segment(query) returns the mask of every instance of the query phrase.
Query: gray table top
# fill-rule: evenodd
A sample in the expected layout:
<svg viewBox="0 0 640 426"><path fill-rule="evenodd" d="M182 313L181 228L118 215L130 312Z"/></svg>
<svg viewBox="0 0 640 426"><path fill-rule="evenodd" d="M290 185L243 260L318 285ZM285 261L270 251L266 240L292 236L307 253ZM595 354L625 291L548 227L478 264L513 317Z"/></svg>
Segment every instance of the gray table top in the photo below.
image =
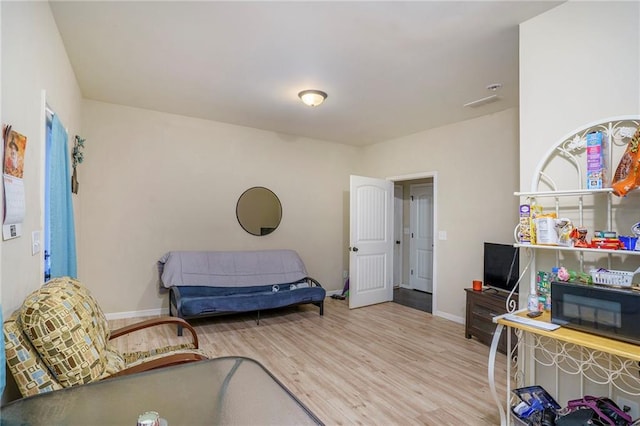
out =
<svg viewBox="0 0 640 426"><path fill-rule="evenodd" d="M110 379L85 385L68 388L14 401L0 408L0 425L135 425L139 415L147 411L155 411L170 425L322 425L321 421L266 369L257 361L243 357L223 357Z"/></svg>

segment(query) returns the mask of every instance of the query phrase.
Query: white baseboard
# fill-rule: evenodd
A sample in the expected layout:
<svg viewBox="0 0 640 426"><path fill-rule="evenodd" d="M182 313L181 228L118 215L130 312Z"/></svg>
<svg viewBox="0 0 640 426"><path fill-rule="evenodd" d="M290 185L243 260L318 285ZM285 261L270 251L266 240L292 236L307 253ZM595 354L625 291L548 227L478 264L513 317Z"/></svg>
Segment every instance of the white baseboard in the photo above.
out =
<svg viewBox="0 0 640 426"><path fill-rule="evenodd" d="M107 320L113 320L133 318L158 316L165 315L169 314L169 308L158 308L156 309L151 309L139 311L134 311L111 313L105 314Z"/></svg>
<svg viewBox="0 0 640 426"><path fill-rule="evenodd" d="M139 311L131 311L111 313L105 314L107 320L130 319L128 318L148 317L164 315L170 314L168 308L158 308L156 309L151 309ZM456 316L440 311L436 311L432 315L444 318L461 324L466 323L463 317ZM325 292L328 297L334 294L342 294L342 289L337 290L332 290Z"/></svg>
<svg viewBox="0 0 640 426"><path fill-rule="evenodd" d="M463 317L452 315L448 313L441 311L437 311L433 313L434 316L441 317L460 324L465 324L465 320Z"/></svg>

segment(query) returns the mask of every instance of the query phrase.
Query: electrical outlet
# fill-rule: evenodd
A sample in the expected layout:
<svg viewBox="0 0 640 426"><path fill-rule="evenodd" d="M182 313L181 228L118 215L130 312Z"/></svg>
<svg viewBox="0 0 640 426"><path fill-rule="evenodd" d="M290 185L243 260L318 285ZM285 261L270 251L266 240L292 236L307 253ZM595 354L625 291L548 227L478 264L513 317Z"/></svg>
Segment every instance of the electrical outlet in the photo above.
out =
<svg viewBox="0 0 640 426"><path fill-rule="evenodd" d="M348 272L349 271L345 270L343 272L343 279L349 278L348 277Z"/></svg>
<svg viewBox="0 0 640 426"><path fill-rule="evenodd" d="M617 397L616 403L617 403L619 407L629 414L633 418L631 419L636 419L640 417L640 411L638 402L622 397Z"/></svg>

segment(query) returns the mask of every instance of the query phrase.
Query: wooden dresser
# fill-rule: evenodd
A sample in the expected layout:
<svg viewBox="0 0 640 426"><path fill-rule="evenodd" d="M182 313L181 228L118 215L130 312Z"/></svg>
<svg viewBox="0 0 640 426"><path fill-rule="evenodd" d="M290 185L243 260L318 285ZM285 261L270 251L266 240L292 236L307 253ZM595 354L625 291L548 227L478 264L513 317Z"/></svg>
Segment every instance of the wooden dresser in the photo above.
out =
<svg viewBox="0 0 640 426"><path fill-rule="evenodd" d="M506 303L507 294L493 289L486 289L482 291L477 291L469 288L465 289L466 295L466 308L465 337L469 339L475 337L481 342L489 346L497 325L493 322L493 317L503 314L507 312ZM502 335L498 348L499 352L506 353L506 333ZM512 334L512 345L515 345L516 339ZM517 301L517 294L515 296Z"/></svg>

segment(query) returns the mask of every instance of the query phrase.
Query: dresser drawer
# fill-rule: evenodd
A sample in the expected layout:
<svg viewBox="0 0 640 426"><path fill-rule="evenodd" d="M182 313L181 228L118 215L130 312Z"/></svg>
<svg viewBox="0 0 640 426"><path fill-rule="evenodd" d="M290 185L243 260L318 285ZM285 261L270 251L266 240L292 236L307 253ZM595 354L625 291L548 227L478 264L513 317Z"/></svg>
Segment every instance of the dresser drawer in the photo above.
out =
<svg viewBox="0 0 640 426"><path fill-rule="evenodd" d="M487 319L491 321L494 316L500 315L506 312L506 308L499 309L495 306L489 306L479 303L473 303L471 306L471 314L480 319Z"/></svg>
<svg viewBox="0 0 640 426"><path fill-rule="evenodd" d="M507 312L506 303L506 294L496 292L492 290L484 291L475 291L471 289L465 289L466 293L466 308L465 331L465 338L469 338L475 337L481 342L487 345L491 344L497 325L493 322L493 318L498 315L501 315ZM499 342L498 349L501 352L506 353L506 334L503 334ZM512 329L512 345L515 346L516 340Z"/></svg>

